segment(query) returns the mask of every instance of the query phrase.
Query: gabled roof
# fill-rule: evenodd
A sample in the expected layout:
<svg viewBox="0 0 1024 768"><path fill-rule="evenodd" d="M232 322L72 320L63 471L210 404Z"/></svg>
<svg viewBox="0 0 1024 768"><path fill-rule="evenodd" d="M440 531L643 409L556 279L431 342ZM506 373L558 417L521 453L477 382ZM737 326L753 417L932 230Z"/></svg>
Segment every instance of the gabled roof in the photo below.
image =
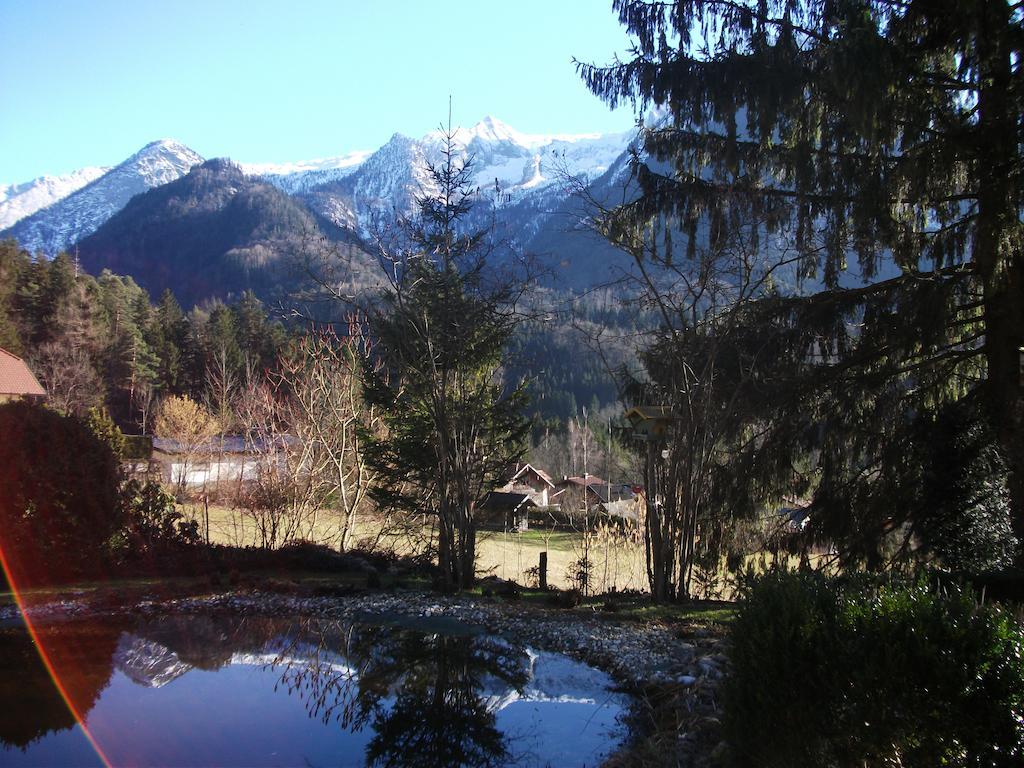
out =
<svg viewBox="0 0 1024 768"><path fill-rule="evenodd" d="M633 420L654 419L674 419L675 417L672 412L671 407L662 405L646 405L644 406L632 406L625 414L626 418Z"/></svg>
<svg viewBox="0 0 1024 768"><path fill-rule="evenodd" d="M555 485L551 478L547 473L532 466L530 463L525 464L510 478L509 483L512 483L528 470L531 471L554 489Z"/></svg>
<svg viewBox="0 0 1024 768"><path fill-rule="evenodd" d="M296 443L295 438L289 435L279 435L269 438L251 438L241 435L226 435L212 437L193 447L197 453L263 454L274 451L279 451ZM152 437L152 449L165 454L185 454L188 446L182 445L177 439L162 437Z"/></svg>
<svg viewBox="0 0 1024 768"><path fill-rule="evenodd" d="M4 349L0 348L0 395L23 395L44 397L46 393L28 367L22 359Z"/></svg>

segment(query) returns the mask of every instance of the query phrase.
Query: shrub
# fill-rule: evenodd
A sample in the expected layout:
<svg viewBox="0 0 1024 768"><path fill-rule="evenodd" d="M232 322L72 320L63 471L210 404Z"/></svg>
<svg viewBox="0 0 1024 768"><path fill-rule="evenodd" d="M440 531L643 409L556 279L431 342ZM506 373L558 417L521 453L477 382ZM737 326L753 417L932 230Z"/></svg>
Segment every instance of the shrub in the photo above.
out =
<svg viewBox="0 0 1024 768"><path fill-rule="evenodd" d="M122 526L122 511L118 501L119 465L109 445L97 437L87 425L73 415L64 416L41 405L24 402L11 402L0 405L0 546L22 584L49 582L98 573L108 564L108 541Z"/></svg>
<svg viewBox="0 0 1024 768"><path fill-rule="evenodd" d="M979 606L970 592L924 584L872 586L863 581L835 581L813 574L772 573L755 583L737 618L733 632L732 673L726 685L725 728L735 766L811 766L1019 766L1024 755L1024 635L1010 617L998 608Z"/></svg>
<svg viewBox="0 0 1024 768"><path fill-rule="evenodd" d="M175 505L173 497L164 491L160 484L152 481L142 483L135 478L124 483L121 494L127 523L126 530L129 555L134 558L147 557L162 554L183 546L194 545L199 542L198 525L194 520L186 520Z"/></svg>

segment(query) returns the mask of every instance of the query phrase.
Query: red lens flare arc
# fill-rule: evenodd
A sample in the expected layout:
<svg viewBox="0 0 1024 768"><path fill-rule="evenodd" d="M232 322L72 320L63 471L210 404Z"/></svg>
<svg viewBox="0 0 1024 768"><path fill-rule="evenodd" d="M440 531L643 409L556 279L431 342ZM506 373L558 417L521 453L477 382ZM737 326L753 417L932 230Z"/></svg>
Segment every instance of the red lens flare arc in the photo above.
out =
<svg viewBox="0 0 1024 768"><path fill-rule="evenodd" d="M26 608L21 586L17 581L2 546L0 546L0 566L11 590L22 619L43 664L61 698L92 748L105 768L112 768L112 763L88 727L84 714L76 704L41 637Z"/></svg>

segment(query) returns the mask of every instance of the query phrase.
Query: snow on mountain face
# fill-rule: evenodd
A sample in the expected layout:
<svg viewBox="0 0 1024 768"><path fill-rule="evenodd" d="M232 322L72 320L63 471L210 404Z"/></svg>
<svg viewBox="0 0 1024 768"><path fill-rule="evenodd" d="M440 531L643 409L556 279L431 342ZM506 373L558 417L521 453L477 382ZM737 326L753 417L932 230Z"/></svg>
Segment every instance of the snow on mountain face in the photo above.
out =
<svg viewBox="0 0 1024 768"><path fill-rule="evenodd" d="M628 166L623 160L634 132L611 134L525 134L490 116L467 128L457 128L453 139L460 159L472 157L472 182L481 198L495 202L516 231L516 239L524 246L566 202L575 184L608 184L609 169ZM254 163L243 165L242 170L300 198L316 213L340 227L367 238L380 223L389 224L397 217L412 213L417 197L433 192L426 164L440 164L443 135L436 130L416 140L397 133L374 153L356 152L325 159L291 163ZM86 169L73 176L82 182L71 193L21 218L0 235L15 237L25 249L53 255L88 236L122 208L132 196L181 177L203 159L188 148L171 141L154 142L112 170ZM6 203L12 211L25 186L0 188L0 213ZM54 198L61 194L57 185L51 184Z"/></svg>
<svg viewBox="0 0 1024 768"><path fill-rule="evenodd" d="M469 128L457 128L453 138L460 159L472 158L473 184L481 192L503 205L544 200L543 208L552 207L549 198L565 198L569 179L589 183L604 174L628 147L634 133L568 135L564 134L538 135L524 134L489 116ZM307 190L304 196L315 210L338 225L352 229L365 236L371 231L373 219L381 214L404 215L410 213L417 196L429 192L430 177L425 168L427 162L440 163L444 135L435 130L416 141L395 133L390 141L343 177L316 183L313 178L302 182L292 181L296 190Z"/></svg>
<svg viewBox="0 0 1024 768"><path fill-rule="evenodd" d="M71 194L109 171L110 167L88 167L60 176L45 176L20 184L0 185L0 230L8 228L20 220Z"/></svg>
<svg viewBox="0 0 1024 768"><path fill-rule="evenodd" d="M314 210L338 226L355 231L365 236L372 232L378 217L390 218L410 212L417 196L430 191L431 180L426 169L427 162L436 159L428 155L429 148L422 143L395 133L389 141L365 160L357 169L340 179L312 187L304 197Z"/></svg>
<svg viewBox="0 0 1024 768"><path fill-rule="evenodd" d="M288 194L294 194L307 191L315 186L339 180L352 173L371 155L370 151L357 151L341 156L314 160L285 163L241 163L240 166L247 175L259 176Z"/></svg>
<svg viewBox="0 0 1024 768"><path fill-rule="evenodd" d="M195 165L203 162L203 158L187 147L171 140L161 140L147 145L130 158L69 195L21 220L3 234L16 238L22 247L33 252L40 251L52 257L94 231L122 208L135 195L183 176Z"/></svg>
<svg viewBox="0 0 1024 768"><path fill-rule="evenodd" d="M120 639L114 655L114 661L116 668L137 684L149 688L160 688L191 670L192 666L181 661L177 655L162 644L126 633Z"/></svg>

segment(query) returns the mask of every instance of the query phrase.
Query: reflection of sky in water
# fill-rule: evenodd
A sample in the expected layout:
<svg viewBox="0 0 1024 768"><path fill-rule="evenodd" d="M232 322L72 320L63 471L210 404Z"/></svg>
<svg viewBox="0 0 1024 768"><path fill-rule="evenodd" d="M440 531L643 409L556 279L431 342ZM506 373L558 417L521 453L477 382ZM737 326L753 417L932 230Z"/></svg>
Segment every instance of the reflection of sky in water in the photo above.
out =
<svg viewBox="0 0 1024 768"><path fill-rule="evenodd" d="M470 685L470 695L504 738L508 752L500 761L512 765L596 765L624 736L617 719L625 705L623 698L608 691L612 681L603 673L559 655L536 651L485 638L437 639L380 628L349 655L322 648L317 655L306 641L270 641L238 651L221 651L220 662L192 664L154 639L121 634L114 657L112 675L86 716L87 725L114 765L335 766L365 765L368 746L403 692L421 700L427 713L439 687L449 699L465 700L465 691L452 693L450 689ZM79 728L51 731L22 750L16 746L0 747L0 766L102 765ZM333 701L354 700L361 689L358 670L367 670L364 688L378 686L369 701L379 719L369 717L360 731L341 725L341 707L329 711L328 723L309 715L310 689L322 690L325 678L335 682L328 698ZM387 674L378 673L382 658L392 661ZM0 701L0 712L17 706L17 701ZM400 654L412 647L407 667ZM498 656L505 670L492 667ZM11 685L0 690L9 699Z"/></svg>

